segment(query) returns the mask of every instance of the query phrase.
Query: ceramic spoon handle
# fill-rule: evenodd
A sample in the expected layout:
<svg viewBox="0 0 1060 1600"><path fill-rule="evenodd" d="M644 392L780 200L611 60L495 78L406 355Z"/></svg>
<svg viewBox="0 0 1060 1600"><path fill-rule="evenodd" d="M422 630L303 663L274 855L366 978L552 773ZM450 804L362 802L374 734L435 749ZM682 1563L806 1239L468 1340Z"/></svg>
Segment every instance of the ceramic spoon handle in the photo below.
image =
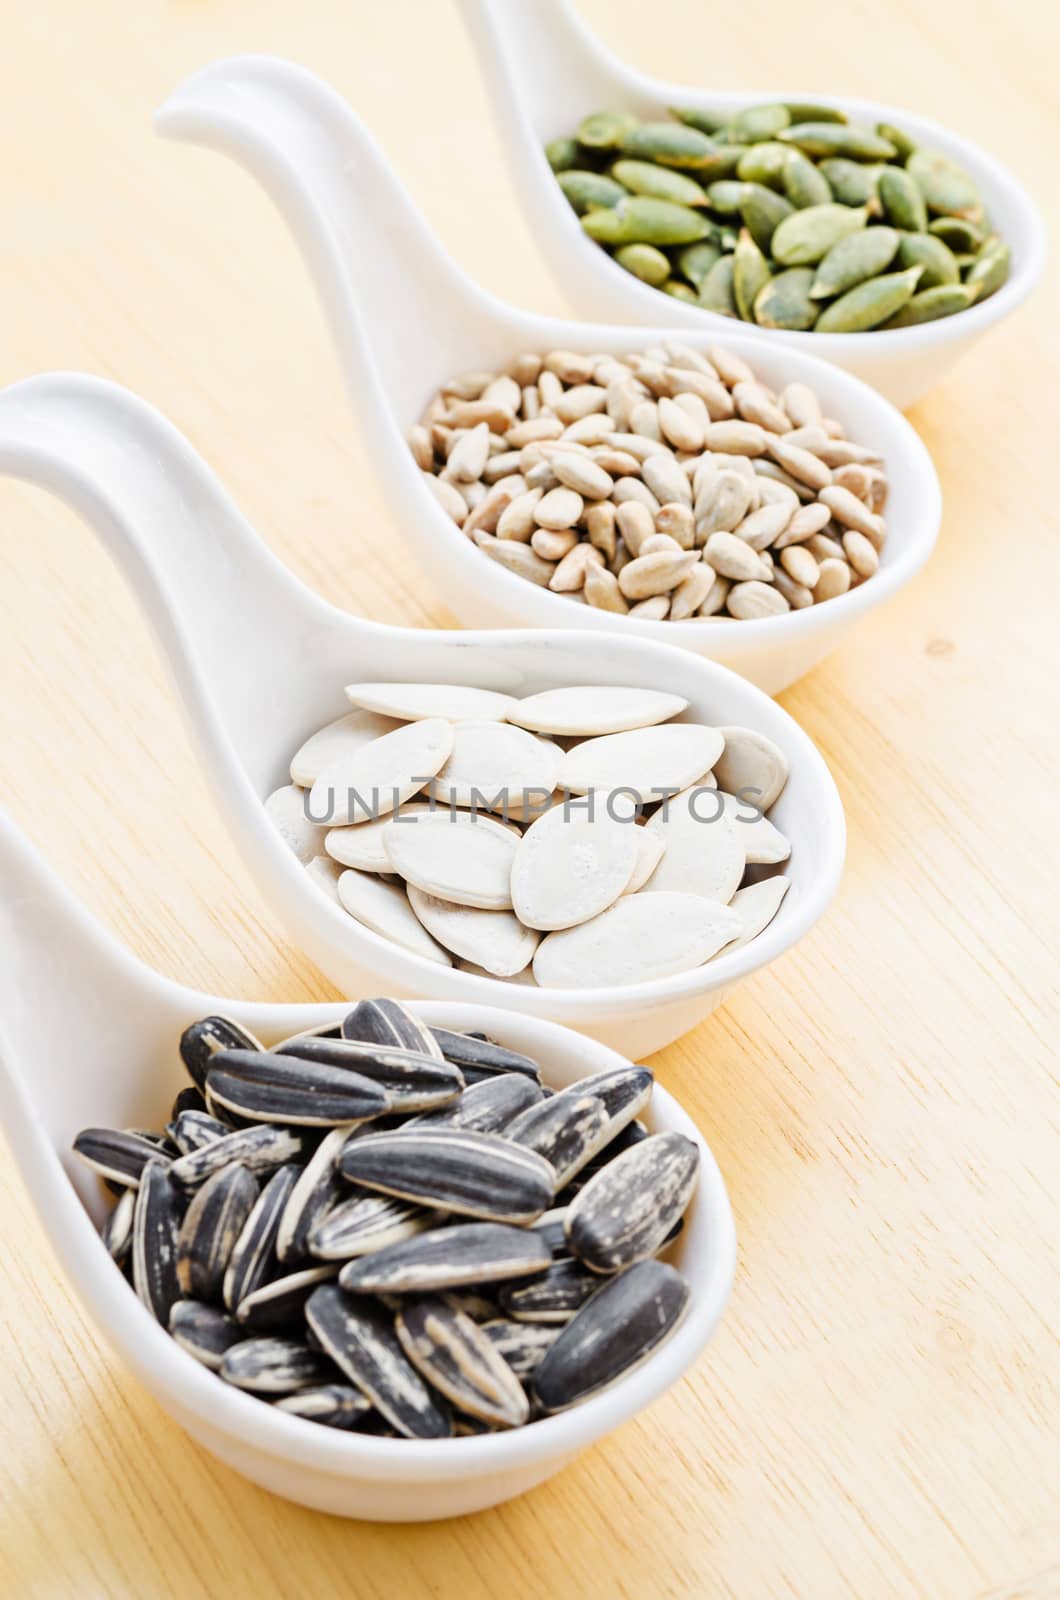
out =
<svg viewBox="0 0 1060 1600"><path fill-rule="evenodd" d="M399 415L415 415L425 402L422 375L425 351L431 351L431 369L466 366L476 359L473 339L488 340L490 297L472 285L440 246L369 134L336 91L303 68L276 58L245 56L215 62L183 82L155 116L156 129L165 136L205 145L232 157L258 179L281 211L315 279L365 431L377 433L382 411L380 389Z"/></svg>

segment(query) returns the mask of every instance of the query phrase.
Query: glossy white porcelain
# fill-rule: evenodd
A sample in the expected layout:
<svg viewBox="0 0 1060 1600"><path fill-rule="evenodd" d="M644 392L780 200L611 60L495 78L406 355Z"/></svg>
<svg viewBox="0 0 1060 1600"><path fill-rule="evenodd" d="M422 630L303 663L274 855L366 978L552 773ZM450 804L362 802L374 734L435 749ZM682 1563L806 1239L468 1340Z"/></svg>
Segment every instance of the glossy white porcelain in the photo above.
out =
<svg viewBox="0 0 1060 1600"><path fill-rule="evenodd" d="M816 388L828 413L842 419L851 437L882 450L889 474L888 536L880 569L870 581L826 604L762 620L656 622L595 610L515 576L486 557L435 502L407 448L406 433L440 383L468 368L500 368L520 351L559 348L621 352L658 342L658 329L567 322L535 316L504 304L472 282L443 251L367 132L340 96L315 76L287 61L248 56L215 63L185 81L156 115L161 133L216 148L241 163L263 184L282 212L310 268L327 314L360 427L369 442L403 532L440 597L463 622L473 626L541 626L659 640L723 662L772 694L791 684L831 650L855 622L895 594L928 559L942 517L940 490L931 459L915 431L885 399L835 366L816 359L824 351L754 338L760 331L717 319L669 332L701 350L719 341L751 361L765 381L778 389L796 378ZM602 296L582 309L625 317Z"/></svg>
<svg viewBox="0 0 1060 1600"><path fill-rule="evenodd" d="M994 228L1012 247L1012 270L1008 281L996 294L959 315L911 328L855 334L822 334L768 330L740 323L756 352L781 346L792 352L807 351L854 373L904 408L935 383L991 327L1014 310L1030 293L1043 270L1047 239L1041 213L1017 178L977 145L929 119L892 105L838 95L807 94L796 87L765 92L700 89L652 79L615 58L582 22L571 0L458 0L479 54L483 75L533 236L576 314L658 326L709 329L715 338L727 338L730 320L671 299L629 275L586 235L556 182L542 151L546 142L572 133L584 116L597 109L626 109L643 118L660 118L672 104L731 111L762 100L826 100L870 128L882 121L897 125L924 145L944 152L975 178ZM709 79L709 59L697 69Z"/></svg>
<svg viewBox="0 0 1060 1600"><path fill-rule="evenodd" d="M700 1145L701 1175L684 1230L669 1258L686 1274L692 1290L689 1312L675 1334L642 1368L575 1410L512 1432L438 1442L392 1440L331 1430L285 1414L229 1386L180 1349L139 1302L105 1251L96 1231L109 1206L97 1181L70 1153L71 1140L83 1126L163 1126L176 1091L187 1083L177 1052L179 1033L193 1020L220 1011L247 1025L265 1044L341 1017L349 1006L256 1004L184 989L140 963L75 901L9 820L0 813L0 1125L60 1265L101 1332L159 1403L204 1447L257 1484L304 1505L343 1516L390 1521L419 1521L473 1512L515 1496L549 1477L581 1450L635 1415L683 1375L699 1356L724 1310L735 1265L735 1233L724 1182L707 1144L674 1098L657 1086L647 1119L655 1131L678 1130ZM620 1062L610 1050L546 1021L464 1003L416 1002L412 1007L428 1024L481 1031L541 1062L547 1079L558 1087Z"/></svg>
<svg viewBox="0 0 1060 1600"><path fill-rule="evenodd" d="M711 661L643 639L562 631L443 632L389 627L352 617L306 589L269 551L183 436L152 408L117 385L86 376L54 374L31 379L0 392L0 470L50 489L82 515L124 570L156 634L180 694L195 745L236 848L287 930L344 993L425 996L456 1002L493 1004L567 1024L638 1057L658 1049L708 1015L733 983L789 949L821 915L839 883L845 844L843 811L833 780L815 746L787 713L754 686ZM458 683L523 695L563 685L604 684L650 687L679 694L691 703L685 718L757 728L786 751L792 777L771 815L792 842L791 887L775 920L751 943L690 972L626 988L546 989L479 977L405 951L358 924L308 875L268 819L261 801L286 781L290 759L306 736L349 709L343 686L356 680Z"/></svg>

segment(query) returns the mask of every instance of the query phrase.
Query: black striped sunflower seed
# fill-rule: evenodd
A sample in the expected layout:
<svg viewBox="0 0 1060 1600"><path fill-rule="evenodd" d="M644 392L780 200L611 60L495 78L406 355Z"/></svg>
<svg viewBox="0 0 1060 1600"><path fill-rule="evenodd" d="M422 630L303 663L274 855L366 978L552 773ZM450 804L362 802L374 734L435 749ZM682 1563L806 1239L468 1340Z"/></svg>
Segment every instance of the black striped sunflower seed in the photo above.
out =
<svg viewBox="0 0 1060 1600"><path fill-rule="evenodd" d="M359 1391L352 1386L336 1383L314 1388L305 1389L274 1402L275 1409L326 1426L342 1429L356 1429L372 1411L370 1401Z"/></svg>
<svg viewBox="0 0 1060 1600"><path fill-rule="evenodd" d="M215 1173L193 1196L180 1227L177 1244L177 1278L184 1297L209 1301L219 1299L228 1263L237 1240L258 1198L258 1183L245 1166L233 1164Z"/></svg>
<svg viewBox="0 0 1060 1600"><path fill-rule="evenodd" d="M200 1091L204 1089L207 1074L213 1055L222 1050L237 1049L262 1050L262 1045L251 1033L229 1018L215 1014L191 1024L181 1036L179 1047L181 1058L188 1073Z"/></svg>
<svg viewBox="0 0 1060 1600"><path fill-rule="evenodd" d="M610 1139L614 1139L648 1105L654 1084L654 1077L650 1069L630 1064L606 1070L582 1079L559 1092L563 1096L592 1095L603 1101L611 1122Z"/></svg>
<svg viewBox="0 0 1060 1600"><path fill-rule="evenodd" d="M498 1223L486 1222L439 1227L346 1264L339 1281L347 1291L381 1294L425 1293L520 1278L545 1271L553 1261L547 1245L533 1230Z"/></svg>
<svg viewBox="0 0 1060 1600"><path fill-rule="evenodd" d="M361 1122L383 1114L390 1108L384 1087L352 1071L291 1056L262 1051L227 1050L216 1053L207 1075L206 1088L211 1101L255 1122L277 1121L294 1126L325 1127L337 1124Z"/></svg>
<svg viewBox="0 0 1060 1600"><path fill-rule="evenodd" d="M304 1308L310 1293L336 1275L337 1268L332 1266L306 1268L263 1284L249 1294L236 1308L236 1317L240 1323L260 1333L275 1333L298 1330L299 1335L304 1334Z"/></svg>
<svg viewBox="0 0 1060 1600"><path fill-rule="evenodd" d="M381 998L359 1002L344 1018L341 1027L341 1038L376 1045L391 1046L425 1054L441 1059L442 1053L431 1032L409 1009L392 999Z"/></svg>
<svg viewBox="0 0 1060 1600"><path fill-rule="evenodd" d="M224 1354L234 1345L247 1339L247 1332L235 1320L216 1307L197 1300L185 1299L175 1302L170 1313L169 1331L179 1346L213 1371L219 1371Z"/></svg>
<svg viewBox="0 0 1060 1600"><path fill-rule="evenodd" d="M229 1254L222 1285L224 1304L233 1312L269 1275L276 1263L276 1241L284 1210L302 1169L290 1162L274 1172L259 1194L255 1184L255 1198Z"/></svg>
<svg viewBox="0 0 1060 1600"><path fill-rule="evenodd" d="M406 1125L461 1128L484 1133L497 1133L502 1131L522 1113L542 1100L541 1089L528 1077L515 1072L488 1076L466 1088L456 1101L440 1110L424 1113Z"/></svg>
<svg viewBox="0 0 1060 1600"><path fill-rule="evenodd" d="M167 1125L166 1133L182 1155L201 1148L219 1138L225 1137L233 1130L205 1111L188 1110L182 1112Z"/></svg>
<svg viewBox="0 0 1060 1600"><path fill-rule="evenodd" d="M273 1337L248 1338L230 1347L222 1359L219 1375L232 1385L259 1395L286 1395L301 1389L328 1383L335 1375L333 1366L329 1359L296 1339Z"/></svg>
<svg viewBox="0 0 1060 1600"><path fill-rule="evenodd" d="M531 1223L551 1204L555 1175L547 1160L495 1135L448 1129L417 1128L367 1135L347 1143L339 1162L345 1177L364 1186L459 1214L515 1223Z"/></svg>
<svg viewBox="0 0 1060 1600"><path fill-rule="evenodd" d="M474 1321L439 1298L427 1297L402 1306L395 1321L396 1332L407 1357L428 1381L463 1413L496 1426L515 1427L527 1421L529 1410L527 1397L515 1373Z"/></svg>
<svg viewBox="0 0 1060 1600"><path fill-rule="evenodd" d="M136 1198L136 1190L127 1187L122 1193L117 1203L107 1217L103 1225L101 1236L104 1244L112 1258L119 1266L123 1266L130 1256L132 1243Z"/></svg>
<svg viewBox="0 0 1060 1600"><path fill-rule="evenodd" d="M393 1319L379 1304L349 1296L337 1286L327 1285L315 1291L306 1304L306 1320L326 1352L351 1382L365 1394L387 1422L403 1436L417 1438L446 1438L452 1434L451 1416L406 1357L393 1326Z"/></svg>
<svg viewBox="0 0 1060 1600"><path fill-rule="evenodd" d="M607 1388L646 1361L677 1327L689 1305L690 1289L682 1275L665 1263L651 1260L639 1263L606 1283L566 1326L538 1366L533 1379L534 1392L546 1412L559 1412Z"/></svg>
<svg viewBox="0 0 1060 1600"><path fill-rule="evenodd" d="M567 1257L553 1262L544 1274L525 1284L506 1286L500 1293L500 1303L507 1316L513 1320L562 1324L570 1321L574 1316L600 1288L601 1280L582 1264Z"/></svg>
<svg viewBox="0 0 1060 1600"><path fill-rule="evenodd" d="M139 1131L98 1128L88 1128L79 1133L73 1143L73 1149L79 1158L106 1180L121 1187L136 1187L148 1162L157 1161L168 1167L171 1158L161 1149L158 1137L148 1137Z"/></svg>
<svg viewBox="0 0 1060 1600"><path fill-rule="evenodd" d="M269 1125L257 1125L235 1131L174 1161L170 1170L173 1181L185 1189L195 1189L215 1173L231 1163L239 1162L255 1174L263 1174L298 1158L303 1152L304 1136L287 1128Z"/></svg>
<svg viewBox="0 0 1060 1600"><path fill-rule="evenodd" d="M310 1255L322 1260L346 1261L379 1250L415 1235L431 1224L431 1213L412 1203L382 1195L369 1194L356 1196L339 1204L323 1216L310 1232L308 1242Z"/></svg>
<svg viewBox="0 0 1060 1600"><path fill-rule="evenodd" d="M309 1039L287 1046L281 1054L368 1080L386 1095L386 1111L401 1114L435 1109L455 1101L464 1087L464 1080L458 1068L438 1058L419 1051L358 1041Z"/></svg>
<svg viewBox="0 0 1060 1600"><path fill-rule="evenodd" d="M513 1121L504 1131L505 1138L536 1152L550 1162L556 1172L556 1189L562 1189L611 1138L611 1118L603 1101L593 1095L559 1094L530 1108Z"/></svg>
<svg viewBox="0 0 1060 1600"><path fill-rule="evenodd" d="M566 1223L566 1235L572 1252L595 1272L608 1273L620 1271L655 1254L689 1205L698 1175L699 1146L678 1132L658 1134L633 1146L594 1175L571 1203Z"/></svg>
<svg viewBox="0 0 1060 1600"><path fill-rule="evenodd" d="M445 1059L461 1069L468 1083L472 1082L472 1073L478 1078L509 1072L519 1072L537 1082L541 1081L539 1065L529 1057L507 1049L478 1034L466 1034L433 1027L431 1032Z"/></svg>
<svg viewBox="0 0 1060 1600"><path fill-rule="evenodd" d="M348 1136L348 1129L340 1126L326 1135L309 1161L300 1171L289 1195L280 1220L275 1242L276 1258L287 1266L302 1261L309 1253L309 1238L314 1229L348 1190L338 1170L337 1160Z"/></svg>
<svg viewBox="0 0 1060 1600"><path fill-rule="evenodd" d="M490 1340L518 1378L527 1379L531 1377L545 1354L552 1346L560 1334L562 1325L522 1322L500 1318L482 1324L482 1331Z"/></svg>
<svg viewBox="0 0 1060 1600"><path fill-rule="evenodd" d="M341 1037L341 1023L321 1025L317 1027L303 1030L280 1041L269 1048L276 1052L282 1052L290 1045L310 1038L337 1039Z"/></svg>
<svg viewBox="0 0 1060 1600"><path fill-rule="evenodd" d="M183 1206L163 1160L150 1160L143 1169L135 1204L131 1255L133 1284L138 1297L164 1327L168 1327L171 1308L181 1295L177 1274L177 1240Z"/></svg>

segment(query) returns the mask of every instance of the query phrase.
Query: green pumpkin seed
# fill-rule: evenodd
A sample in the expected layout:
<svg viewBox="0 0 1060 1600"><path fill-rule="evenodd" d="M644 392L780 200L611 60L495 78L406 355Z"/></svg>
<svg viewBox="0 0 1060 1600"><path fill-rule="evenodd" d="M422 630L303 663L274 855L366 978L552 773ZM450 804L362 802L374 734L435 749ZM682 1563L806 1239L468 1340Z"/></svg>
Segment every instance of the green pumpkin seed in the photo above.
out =
<svg viewBox="0 0 1060 1600"><path fill-rule="evenodd" d="M712 239L705 239L685 247L678 251L676 265L685 278L698 290L709 272L721 255L720 246Z"/></svg>
<svg viewBox="0 0 1060 1600"><path fill-rule="evenodd" d="M661 286L670 275L670 263L667 257L653 245L644 243L635 243L621 247L615 254L615 260L626 270L643 281L654 286Z"/></svg>
<svg viewBox="0 0 1060 1600"><path fill-rule="evenodd" d="M622 142L623 154L634 158L657 162L665 166L700 168L708 167L715 155L716 146L708 136L686 125L666 122L647 122L631 128Z"/></svg>
<svg viewBox="0 0 1060 1600"><path fill-rule="evenodd" d="M702 308L733 318L738 316L733 289L734 261L733 255L723 255L709 272L699 290L698 303Z"/></svg>
<svg viewBox="0 0 1060 1600"><path fill-rule="evenodd" d="M974 222L982 220L983 210L975 183L965 171L940 152L919 149L908 159L907 170L921 190L929 210L934 213L966 218Z"/></svg>
<svg viewBox="0 0 1060 1600"><path fill-rule="evenodd" d="M576 212L581 216L591 209L612 207L628 193L622 184L605 175L577 168L570 168L558 174L558 182L564 194Z"/></svg>
<svg viewBox="0 0 1060 1600"><path fill-rule="evenodd" d="M705 237L712 229L709 221L691 209L674 203L645 196L627 196L611 209L592 210L582 218L582 226L588 234L599 242L612 244L647 243L662 246L689 243Z"/></svg>
<svg viewBox="0 0 1060 1600"><path fill-rule="evenodd" d="M747 228L741 230L733 258L733 294L740 317L745 321L753 321L755 302L758 295L768 282L771 275L766 258Z"/></svg>
<svg viewBox="0 0 1060 1600"><path fill-rule="evenodd" d="M757 183L776 189L782 188L785 169L791 148L776 141L766 140L752 146L740 157L736 169L736 176L744 181Z"/></svg>
<svg viewBox="0 0 1060 1600"><path fill-rule="evenodd" d="M876 277L890 265L899 249L900 236L896 229L884 226L875 226L844 237L828 251L818 266L810 294L816 300L837 296L865 280Z"/></svg>
<svg viewBox="0 0 1060 1600"><path fill-rule="evenodd" d="M802 331L812 328L818 316L820 307L809 297L814 275L813 267L798 267L789 269L772 278L760 291L754 303L754 320L762 327Z"/></svg>
<svg viewBox="0 0 1060 1600"><path fill-rule="evenodd" d="M958 283L960 275L958 266L953 254L941 240L925 232L912 232L903 235L899 249L899 262L904 268L920 264L924 269L921 284L924 290L942 285Z"/></svg>
<svg viewBox="0 0 1060 1600"><path fill-rule="evenodd" d="M881 170L877 186L877 192L887 218L895 227L915 233L923 233L927 226L927 208L918 184L904 168L886 164Z"/></svg>
<svg viewBox="0 0 1060 1600"><path fill-rule="evenodd" d="M668 108L671 115L679 121L708 135L714 135L726 125L727 118L725 113L690 107L672 106Z"/></svg>
<svg viewBox="0 0 1060 1600"><path fill-rule="evenodd" d="M707 184L707 195L711 209L723 215L739 215L745 185L738 180L722 179Z"/></svg>
<svg viewBox="0 0 1060 1600"><path fill-rule="evenodd" d="M873 278L854 287L825 309L816 325L816 332L852 333L871 330L891 318L912 298L922 272L922 267L914 266L903 271Z"/></svg>
<svg viewBox="0 0 1060 1600"><path fill-rule="evenodd" d="M553 172L560 173L574 166L578 158L578 149L577 142L572 138L557 138L546 144L545 149L546 158Z"/></svg>
<svg viewBox="0 0 1060 1600"><path fill-rule="evenodd" d="M812 161L796 148L787 147L785 164L782 170L782 189L787 199L798 209L831 202L833 198L832 189L823 172Z"/></svg>
<svg viewBox="0 0 1060 1600"><path fill-rule="evenodd" d="M781 130L789 126L792 119L786 107L780 104L761 104L745 108L728 122L726 132L730 142L754 144L759 141L770 140Z"/></svg>
<svg viewBox="0 0 1060 1600"><path fill-rule="evenodd" d="M775 232L786 219L798 215L788 200L767 187L756 184L744 184L740 205L740 214L744 224L763 253L767 255L771 253L771 242Z"/></svg>
<svg viewBox="0 0 1060 1600"><path fill-rule="evenodd" d="M701 185L689 176L648 162L622 158L611 167L612 178L627 191L690 206L707 206L707 194Z"/></svg>
<svg viewBox="0 0 1060 1600"><path fill-rule="evenodd" d="M785 107L789 114L792 123L815 122L830 122L846 124L848 119L845 113L837 108L813 102L786 102Z"/></svg>
<svg viewBox="0 0 1060 1600"><path fill-rule="evenodd" d="M724 254L734 252L738 236L739 229L732 224L721 224L718 228L718 241Z"/></svg>
<svg viewBox="0 0 1060 1600"><path fill-rule="evenodd" d="M978 299L985 299L1001 287L1008 277L1011 263L1011 252L1009 246L993 235L984 245L978 254L965 279L966 287L975 290Z"/></svg>
<svg viewBox="0 0 1060 1600"><path fill-rule="evenodd" d="M863 164L841 157L822 160L819 169L831 187L834 199L841 204L855 206L866 204L876 196L878 181L883 169L880 164Z"/></svg>
<svg viewBox="0 0 1060 1600"><path fill-rule="evenodd" d="M940 238L955 254L966 253L977 253L985 242L986 236L982 229L966 219L944 216L930 220L926 231Z"/></svg>
<svg viewBox="0 0 1060 1600"><path fill-rule="evenodd" d="M907 134L892 124L881 122L876 125L876 132L881 138L886 140L895 146L898 162L905 162L913 154L917 147L915 141Z"/></svg>
<svg viewBox="0 0 1060 1600"><path fill-rule="evenodd" d="M795 145L808 155L816 157L831 157L840 156L863 161L890 161L897 153L895 146L888 140L866 129L832 122L804 121L781 130L776 136L783 141Z"/></svg>
<svg viewBox="0 0 1060 1600"><path fill-rule="evenodd" d="M662 291L678 299L694 304L698 303L697 291L688 284L676 278L669 278L660 286Z"/></svg>
<svg viewBox="0 0 1060 1600"><path fill-rule="evenodd" d="M952 315L969 307L977 299L976 290L960 283L939 285L915 294L902 309L882 325L886 330L917 325Z"/></svg>
<svg viewBox="0 0 1060 1600"><path fill-rule="evenodd" d="M735 176L741 159L746 155L749 147L742 144L723 145L718 142L710 162L697 172L704 183L715 181Z"/></svg>
<svg viewBox="0 0 1060 1600"><path fill-rule="evenodd" d="M967 272L976 261L978 252L954 252L954 259L962 276L966 274Z"/></svg>
<svg viewBox="0 0 1060 1600"><path fill-rule="evenodd" d="M853 208L830 203L794 212L778 225L772 239L771 252L775 259L786 266L813 265L821 261L831 248L842 238L865 227L868 220L867 208Z"/></svg>
<svg viewBox="0 0 1060 1600"><path fill-rule="evenodd" d="M592 149L616 149L622 147L627 137L637 128L638 118L628 113L605 111L589 115L579 124L576 134L577 143Z"/></svg>

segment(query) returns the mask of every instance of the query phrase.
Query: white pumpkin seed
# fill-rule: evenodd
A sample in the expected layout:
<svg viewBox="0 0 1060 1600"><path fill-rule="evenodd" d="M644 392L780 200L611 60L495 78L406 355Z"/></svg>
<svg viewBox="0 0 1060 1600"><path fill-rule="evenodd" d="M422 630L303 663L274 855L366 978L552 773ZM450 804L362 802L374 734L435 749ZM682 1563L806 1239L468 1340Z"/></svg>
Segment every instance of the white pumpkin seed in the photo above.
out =
<svg viewBox="0 0 1060 1600"><path fill-rule="evenodd" d="M327 830L323 841L326 852L336 862L365 872L386 873L393 870L383 839L384 830L397 818L405 819L423 814L439 814L439 808L426 801L414 800L403 804L395 811L373 820ZM449 815L448 808L443 808L440 814Z"/></svg>
<svg viewBox="0 0 1060 1600"><path fill-rule="evenodd" d="M724 739L716 729L698 724L675 724L608 735L581 742L564 756L559 774L559 786L577 794L586 794L592 790L625 791L643 803L684 790L711 769L723 749Z"/></svg>
<svg viewBox="0 0 1060 1600"><path fill-rule="evenodd" d="M749 796L761 811L768 812L783 790L789 776L789 765L786 757L775 743L755 730L732 726L722 726L719 730L725 740L725 747L714 768L719 787L731 794Z"/></svg>
<svg viewBox="0 0 1060 1600"><path fill-rule="evenodd" d="M727 905L739 887L746 865L745 845L736 824L727 812L724 801L713 788L700 783L669 799L647 823L644 831L663 842L664 853L644 892L675 891L701 895L709 901Z"/></svg>
<svg viewBox="0 0 1060 1600"><path fill-rule="evenodd" d="M786 876L779 875L763 879L738 890L730 902L730 907L741 919L742 931L723 951L727 954L743 947L758 935L774 918L790 886L790 881Z"/></svg>
<svg viewBox="0 0 1060 1600"><path fill-rule="evenodd" d="M445 763L438 768L433 790L438 797L454 804L499 809L515 804L528 792L550 794L556 786L563 755L557 746L509 723L470 721L455 725L451 750Z"/></svg>
<svg viewBox="0 0 1060 1600"><path fill-rule="evenodd" d="M670 891L626 896L596 918L577 927L548 934L534 956L534 972L540 986L563 988L626 986L697 968L740 932L740 921L727 907L694 894Z"/></svg>
<svg viewBox="0 0 1060 1600"><path fill-rule="evenodd" d="M493 910L509 909L512 904L511 880L513 861L521 841L518 831L483 814L451 814L442 812L389 822L382 833L390 864L407 882L430 896L460 905Z"/></svg>
<svg viewBox="0 0 1060 1600"><path fill-rule="evenodd" d="M687 709L688 701L679 696L649 689L590 685L545 691L519 700L508 717L509 721L537 733L570 737L591 737L651 726L665 722Z"/></svg>
<svg viewBox="0 0 1060 1600"><path fill-rule="evenodd" d="M390 715L376 715L373 711L358 709L325 726L305 741L290 761L291 782L303 788L311 788L325 768L342 758L352 755L361 748L395 729L399 725Z"/></svg>
<svg viewBox="0 0 1060 1600"><path fill-rule="evenodd" d="M457 685L414 683L359 683L346 686L345 694L352 704L389 719L412 721L440 718L453 722L472 720L504 720L514 702L511 696L486 689Z"/></svg>
<svg viewBox="0 0 1060 1600"><path fill-rule="evenodd" d="M391 811L425 787L446 762L454 745L454 725L438 717L403 725L324 766L313 784L310 797L310 817L334 826L368 820Z"/></svg>
<svg viewBox="0 0 1060 1600"><path fill-rule="evenodd" d="M321 854L324 843L324 830L310 821L305 814L305 793L303 788L291 784L283 786L270 794L264 803L266 813L273 825L301 863L306 866L316 856Z"/></svg>
<svg viewBox="0 0 1060 1600"><path fill-rule="evenodd" d="M391 940L405 949L443 965L452 965L448 953L428 933L414 912L402 887L380 881L377 877L348 868L338 879L338 891L341 904L356 920L383 938Z"/></svg>
<svg viewBox="0 0 1060 1600"><path fill-rule="evenodd" d="M600 913L625 893L638 861L638 831L629 814L612 816L602 795L585 801L557 806L533 823L515 849L510 869L510 896L516 915L525 926L543 931L575 926Z"/></svg>
<svg viewBox="0 0 1060 1600"><path fill-rule="evenodd" d="M448 951L483 968L497 977L510 977L522 971L531 961L539 939L538 933L524 926L511 910L484 910L455 904L430 895L410 884L408 888L408 901L425 929Z"/></svg>

